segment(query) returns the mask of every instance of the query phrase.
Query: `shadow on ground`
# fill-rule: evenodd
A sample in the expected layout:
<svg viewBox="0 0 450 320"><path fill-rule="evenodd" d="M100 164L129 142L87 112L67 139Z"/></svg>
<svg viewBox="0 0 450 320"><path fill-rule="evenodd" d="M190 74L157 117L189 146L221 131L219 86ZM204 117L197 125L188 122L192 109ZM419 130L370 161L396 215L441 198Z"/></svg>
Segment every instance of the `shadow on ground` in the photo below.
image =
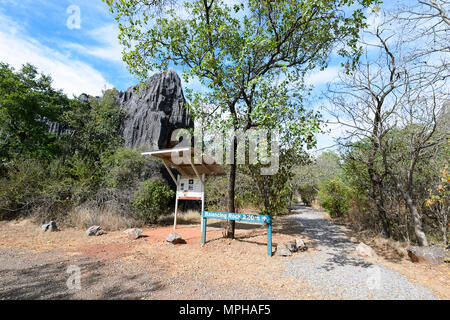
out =
<svg viewBox="0 0 450 320"><path fill-rule="evenodd" d="M22 263L9 268L4 268L4 264L0 262L0 299L14 300L67 299L136 299L148 296L153 292L162 289L163 285L157 281L149 279L148 275L143 273L133 274L125 272L114 272L114 268L104 262L85 258L79 258L68 260L42 263L36 253L28 253L25 262L29 262L31 257L34 265L30 267L21 267ZM75 273L66 271L71 264L80 268L81 279L80 284L82 289L70 289L68 284L75 284L72 280ZM21 260L24 254L20 253Z"/></svg>

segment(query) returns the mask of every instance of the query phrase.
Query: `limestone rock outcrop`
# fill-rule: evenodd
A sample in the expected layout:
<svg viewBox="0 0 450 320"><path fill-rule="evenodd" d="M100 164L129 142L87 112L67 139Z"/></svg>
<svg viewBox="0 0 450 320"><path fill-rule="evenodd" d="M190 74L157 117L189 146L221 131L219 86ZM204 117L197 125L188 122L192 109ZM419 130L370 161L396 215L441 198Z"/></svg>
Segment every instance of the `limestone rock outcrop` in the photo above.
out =
<svg viewBox="0 0 450 320"><path fill-rule="evenodd" d="M144 83L133 86L129 88L124 92L119 92L118 101L121 106L126 109L126 116L121 126L121 134L125 141L126 146L134 149L139 148L145 149L146 151L155 150L171 147L170 140L172 132L176 129L181 128L193 128L193 122L189 114L184 97L181 85L181 80L174 70L171 68L166 71L161 72L154 75Z"/></svg>

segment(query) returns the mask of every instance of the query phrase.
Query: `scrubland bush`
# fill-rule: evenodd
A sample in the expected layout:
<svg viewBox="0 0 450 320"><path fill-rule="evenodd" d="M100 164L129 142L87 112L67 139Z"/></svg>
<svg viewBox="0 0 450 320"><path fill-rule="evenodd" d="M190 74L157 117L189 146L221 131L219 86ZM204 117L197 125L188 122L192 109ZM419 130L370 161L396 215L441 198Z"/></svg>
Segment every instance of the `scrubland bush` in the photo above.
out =
<svg viewBox="0 0 450 320"><path fill-rule="evenodd" d="M298 192L300 195L302 201L306 206L310 206L312 204L316 197L318 192L316 188L312 185L308 184L304 185L302 185L298 188Z"/></svg>
<svg viewBox="0 0 450 320"><path fill-rule="evenodd" d="M119 148L112 154L103 158L102 161L102 166L105 171L104 182L106 186L115 188L134 185L139 181L145 162L145 158L137 151L125 148Z"/></svg>
<svg viewBox="0 0 450 320"><path fill-rule="evenodd" d="M235 197L235 204L237 211L250 210L255 209L259 211L262 206L262 201L258 191L254 183L251 182L249 177L243 174L238 174L236 178ZM228 184L228 180L226 176L221 177L215 177L207 179L205 201L207 210L216 211L227 211Z"/></svg>
<svg viewBox="0 0 450 320"><path fill-rule="evenodd" d="M348 211L350 203L351 189L347 186L341 181L337 179L333 179L324 181L319 185L319 189L318 196L319 204L329 213L331 217L341 217Z"/></svg>
<svg viewBox="0 0 450 320"><path fill-rule="evenodd" d="M169 208L169 203L173 198L175 194L173 190L171 190L165 181L155 178L154 178L141 182L133 197L132 204L133 208L148 222L156 222L157 218L167 212Z"/></svg>

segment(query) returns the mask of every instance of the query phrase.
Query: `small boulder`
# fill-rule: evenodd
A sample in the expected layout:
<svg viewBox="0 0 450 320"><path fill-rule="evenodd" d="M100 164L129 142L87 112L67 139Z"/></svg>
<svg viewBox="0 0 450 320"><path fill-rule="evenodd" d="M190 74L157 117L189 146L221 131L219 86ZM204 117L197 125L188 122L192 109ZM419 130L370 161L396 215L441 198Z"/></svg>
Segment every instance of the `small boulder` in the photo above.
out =
<svg viewBox="0 0 450 320"><path fill-rule="evenodd" d="M292 254L287 245L285 244L281 244L277 246L276 250L276 254L279 256L284 256L284 257L288 256L292 256Z"/></svg>
<svg viewBox="0 0 450 320"><path fill-rule="evenodd" d="M306 251L307 249L307 247L305 243L302 239L298 238L295 241L295 243L299 251Z"/></svg>
<svg viewBox="0 0 450 320"><path fill-rule="evenodd" d="M176 232L172 232L167 236L166 240L168 243L175 244L185 243L186 242L182 239L181 235Z"/></svg>
<svg viewBox="0 0 450 320"><path fill-rule="evenodd" d="M375 251L369 246L361 242L360 242L356 248L355 250L358 255L364 257L374 258L378 256L377 255Z"/></svg>
<svg viewBox="0 0 450 320"><path fill-rule="evenodd" d="M55 222L53 221L48 222L50 223L44 224L40 227L42 228L40 229L44 232L50 231L48 232L53 232L58 230Z"/></svg>
<svg viewBox="0 0 450 320"><path fill-rule="evenodd" d="M423 247L413 246L406 249L408 253L408 255L412 262L417 262L421 263L426 262L437 265L445 262L445 258L450 258L445 248L437 247Z"/></svg>
<svg viewBox="0 0 450 320"><path fill-rule="evenodd" d="M141 236L142 232L142 230L137 228L132 228L124 231L124 232L128 239L133 240L137 239Z"/></svg>
<svg viewBox="0 0 450 320"><path fill-rule="evenodd" d="M292 252L296 252L298 251L298 247L297 247L296 243L294 243L290 242L292 243L287 243L286 245L288 249Z"/></svg>
<svg viewBox="0 0 450 320"><path fill-rule="evenodd" d="M103 234L104 234L104 232L100 226L90 226L86 231L86 235L89 236L99 236Z"/></svg>

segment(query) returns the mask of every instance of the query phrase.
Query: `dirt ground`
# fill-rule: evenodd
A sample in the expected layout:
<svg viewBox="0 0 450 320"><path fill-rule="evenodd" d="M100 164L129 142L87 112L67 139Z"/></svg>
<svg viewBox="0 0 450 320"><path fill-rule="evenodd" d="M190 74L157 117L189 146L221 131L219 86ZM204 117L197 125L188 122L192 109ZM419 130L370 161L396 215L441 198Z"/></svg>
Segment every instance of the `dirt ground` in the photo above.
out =
<svg viewBox="0 0 450 320"><path fill-rule="evenodd" d="M165 240L168 234L174 231L172 227L149 228L144 230L142 237L136 240L128 240L122 231L109 232L99 237L87 237L83 230L68 228L57 232L43 233L39 226L28 220L0 222L0 299L325 299L311 284L297 279L285 272L287 258L267 255L266 230L264 226L246 223L237 223L235 240L222 238L222 222L212 220L208 222L207 243L202 245L199 225L180 225L176 231L186 240L186 244L168 245ZM404 257L393 259L385 258L381 255L382 263L413 281L429 288L442 299L449 299L449 265L439 267L413 264ZM295 253L294 257L307 257L315 254L316 244L310 241L286 215L273 220L273 247L299 237L309 245L308 251ZM69 289L67 285L70 275L67 269L71 266L79 266L81 274L81 289ZM374 247L378 254L383 252L379 247Z"/></svg>
<svg viewBox="0 0 450 320"><path fill-rule="evenodd" d="M186 244L168 245L165 240L168 234L174 231L172 227L151 228L143 231L143 236L136 240L128 240L121 231L112 232L96 237L86 237L84 231L70 228L50 233L43 233L40 228L29 220L5 222L0 223L0 299L46 299L50 298L101 299L256 299L320 299L320 295L305 283L299 283L283 275L283 262L281 257L267 257L266 228L253 224L237 223L236 239L232 240L222 238L221 222L214 221L208 222L207 243L201 246L201 234L199 225L181 225L175 230L186 240ZM295 231L295 227L284 224L282 217L273 225L273 248L279 243L289 241L301 236ZM68 290L66 283L70 275L66 269L72 265L80 266L81 272L81 290ZM300 253L305 255L314 253L312 249L308 252Z"/></svg>

